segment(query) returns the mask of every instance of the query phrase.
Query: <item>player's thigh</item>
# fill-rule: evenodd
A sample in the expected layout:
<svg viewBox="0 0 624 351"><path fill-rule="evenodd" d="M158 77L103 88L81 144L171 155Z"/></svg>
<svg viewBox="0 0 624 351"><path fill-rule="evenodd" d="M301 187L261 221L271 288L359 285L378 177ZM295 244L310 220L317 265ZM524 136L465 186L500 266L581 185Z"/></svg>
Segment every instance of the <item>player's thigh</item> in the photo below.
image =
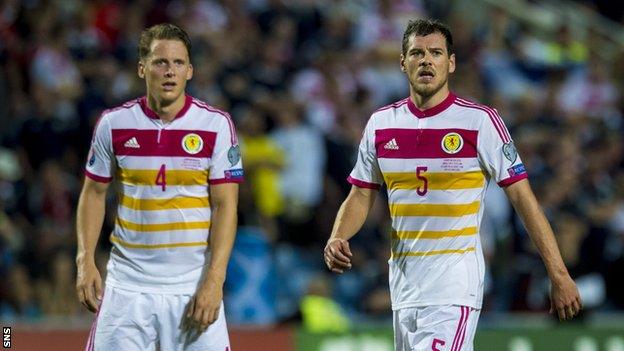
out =
<svg viewBox="0 0 624 351"><path fill-rule="evenodd" d="M160 327L159 331L160 339L160 345L162 350L207 351L224 351L230 349L230 345L223 304L222 302L217 320L213 323L204 331L200 332L195 328L188 328L192 325L185 323L186 317L186 308L191 298L191 295L169 295L165 300L164 308L159 316Z"/></svg>
<svg viewBox="0 0 624 351"><path fill-rule="evenodd" d="M394 312L395 344L395 350L444 351L472 350L472 342L478 319L479 311L469 307L452 305L431 306L405 309Z"/></svg>
<svg viewBox="0 0 624 351"><path fill-rule="evenodd" d="M102 302L89 339L87 343L87 350L107 351L112 350L123 350L134 351L155 350L157 335L154 326L155 319L152 312L154 303L149 295L106 286Z"/></svg>

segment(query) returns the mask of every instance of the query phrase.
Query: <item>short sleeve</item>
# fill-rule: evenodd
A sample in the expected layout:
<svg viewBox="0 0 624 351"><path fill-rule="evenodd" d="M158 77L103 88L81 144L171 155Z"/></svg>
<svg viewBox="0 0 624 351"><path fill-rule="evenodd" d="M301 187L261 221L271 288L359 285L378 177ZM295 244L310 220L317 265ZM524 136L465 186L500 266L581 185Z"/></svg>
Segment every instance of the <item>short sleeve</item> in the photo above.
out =
<svg viewBox="0 0 624 351"><path fill-rule="evenodd" d="M480 161L488 173L497 183L500 187L505 187L528 177L527 172L508 131L503 121L495 109L489 109L487 113L489 118L485 118L479 130L477 146Z"/></svg>
<svg viewBox="0 0 624 351"><path fill-rule="evenodd" d="M234 125L229 115L222 115L222 117L218 127L216 139L210 164L209 184L232 183L241 183L244 179L244 174L242 164L242 160L240 148Z"/></svg>
<svg viewBox="0 0 624 351"><path fill-rule="evenodd" d="M103 183L107 183L113 180L114 154L112 144L111 129L109 120L104 114L99 120L95 127L85 169L85 175L95 181Z"/></svg>
<svg viewBox="0 0 624 351"><path fill-rule="evenodd" d="M356 164L349 176L347 180L353 185L364 188L379 189L383 181L383 178L380 171L375 148L375 133L371 117L366 127L359 145Z"/></svg>

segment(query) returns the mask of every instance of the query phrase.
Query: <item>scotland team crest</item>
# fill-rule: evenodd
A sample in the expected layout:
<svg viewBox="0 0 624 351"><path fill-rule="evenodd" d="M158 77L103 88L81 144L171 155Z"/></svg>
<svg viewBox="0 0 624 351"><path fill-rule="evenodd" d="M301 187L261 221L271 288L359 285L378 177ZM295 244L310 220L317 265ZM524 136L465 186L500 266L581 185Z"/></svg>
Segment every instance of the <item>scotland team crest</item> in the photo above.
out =
<svg viewBox="0 0 624 351"><path fill-rule="evenodd" d="M203 148L203 142L202 138L198 135L194 133L190 133L183 137L182 142L182 148L188 153L193 155L199 153Z"/></svg>
<svg viewBox="0 0 624 351"><path fill-rule="evenodd" d="M453 132L445 135L442 139L441 146L444 151L449 154L455 154L459 152L463 147L464 142L462 136L457 133Z"/></svg>

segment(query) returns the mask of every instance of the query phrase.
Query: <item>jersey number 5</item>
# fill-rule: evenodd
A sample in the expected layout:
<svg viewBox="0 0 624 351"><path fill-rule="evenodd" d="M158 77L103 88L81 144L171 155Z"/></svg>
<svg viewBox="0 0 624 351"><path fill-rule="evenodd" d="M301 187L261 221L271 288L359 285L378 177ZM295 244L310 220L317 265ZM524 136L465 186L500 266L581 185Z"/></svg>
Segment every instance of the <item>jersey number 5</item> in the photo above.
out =
<svg viewBox="0 0 624 351"><path fill-rule="evenodd" d="M163 192L166 190L166 168L165 164L162 164L159 171L158 171L155 182L156 185L160 185Z"/></svg>
<svg viewBox="0 0 624 351"><path fill-rule="evenodd" d="M418 166L416 169L416 176L421 182L422 180L422 187L419 185L416 189L416 191L419 196L423 196L427 193L428 189L428 180L425 176L424 174L427 170L427 166Z"/></svg>

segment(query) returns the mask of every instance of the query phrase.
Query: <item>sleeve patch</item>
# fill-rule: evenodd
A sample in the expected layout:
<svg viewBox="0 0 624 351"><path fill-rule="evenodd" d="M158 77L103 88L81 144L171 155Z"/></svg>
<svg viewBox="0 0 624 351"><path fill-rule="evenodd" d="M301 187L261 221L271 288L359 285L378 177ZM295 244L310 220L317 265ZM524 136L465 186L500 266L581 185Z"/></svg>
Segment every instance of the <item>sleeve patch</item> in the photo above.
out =
<svg viewBox="0 0 624 351"><path fill-rule="evenodd" d="M519 164L507 169L508 173L509 173L510 177L513 177L527 173L524 165L523 163Z"/></svg>
<svg viewBox="0 0 624 351"><path fill-rule="evenodd" d="M236 169L226 170L224 171L224 175L225 179L230 180L238 179L242 179L244 175L244 172L242 168L238 168L240 169Z"/></svg>
<svg viewBox="0 0 624 351"><path fill-rule="evenodd" d="M238 144L230 147L227 154L228 160L232 166L236 165L240 160L241 156L240 150L240 146Z"/></svg>
<svg viewBox="0 0 624 351"><path fill-rule="evenodd" d="M517 150L513 142L508 142L503 145L502 150L502 151L504 155L512 164L516 161L517 157Z"/></svg>

